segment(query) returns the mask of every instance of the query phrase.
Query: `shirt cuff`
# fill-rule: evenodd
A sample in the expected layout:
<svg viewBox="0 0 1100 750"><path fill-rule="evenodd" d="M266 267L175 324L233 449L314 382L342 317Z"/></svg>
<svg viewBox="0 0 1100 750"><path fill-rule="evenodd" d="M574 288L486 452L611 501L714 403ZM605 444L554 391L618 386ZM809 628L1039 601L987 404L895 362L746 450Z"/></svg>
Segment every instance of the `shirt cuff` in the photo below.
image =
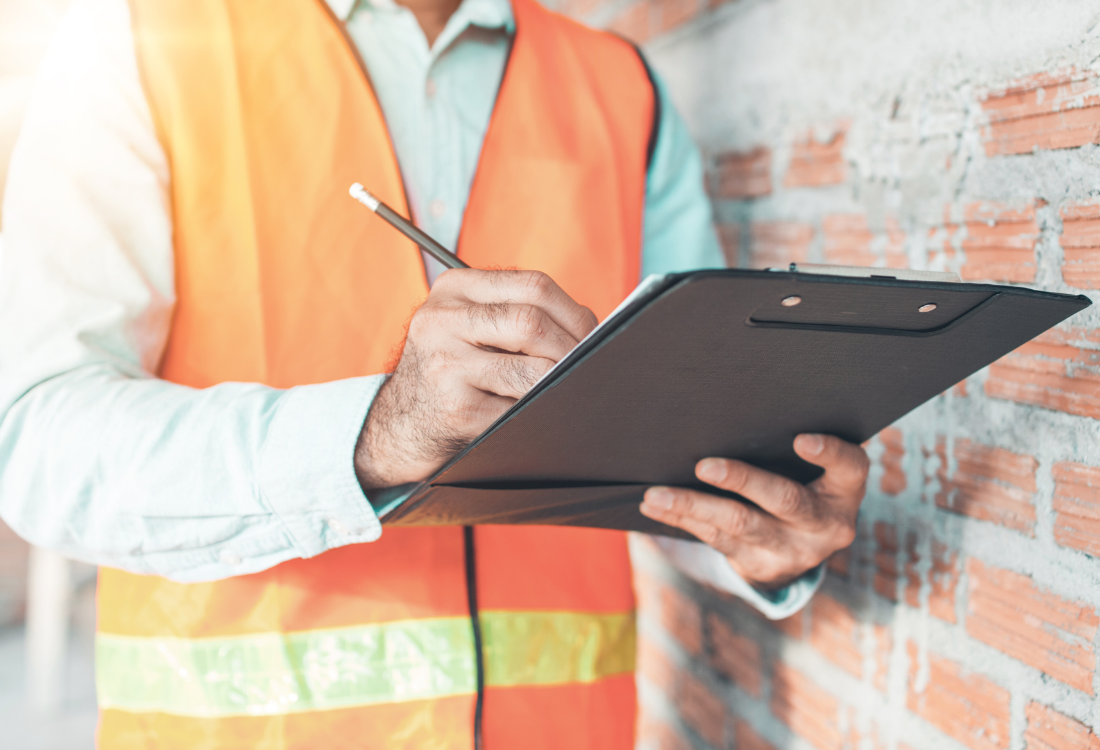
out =
<svg viewBox="0 0 1100 750"><path fill-rule="evenodd" d="M753 587L736 572L722 553L702 543L666 537L653 536L657 545L677 568L690 577L699 582L744 599L768 619L775 620L784 619L800 611L812 598L824 580L825 565L821 564L781 589L764 592Z"/></svg>
<svg viewBox="0 0 1100 750"><path fill-rule="evenodd" d="M354 450L369 409L386 376L379 375L290 388L281 398L269 427L260 461L259 491L263 499L280 519L300 556L309 558L332 548L354 543L375 541L381 534L381 526L357 479L354 467Z"/></svg>

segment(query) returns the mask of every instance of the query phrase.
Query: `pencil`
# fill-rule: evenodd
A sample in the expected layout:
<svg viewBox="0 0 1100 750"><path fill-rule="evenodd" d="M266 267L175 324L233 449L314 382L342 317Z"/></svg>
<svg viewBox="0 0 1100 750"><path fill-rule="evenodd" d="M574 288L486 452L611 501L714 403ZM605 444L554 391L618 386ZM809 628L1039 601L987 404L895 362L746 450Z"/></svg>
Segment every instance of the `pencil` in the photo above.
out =
<svg viewBox="0 0 1100 750"><path fill-rule="evenodd" d="M431 237L412 224L391 208L374 196L359 183L354 183L349 190L349 194L386 221L392 226L414 242L430 255L448 268L469 268L469 266Z"/></svg>

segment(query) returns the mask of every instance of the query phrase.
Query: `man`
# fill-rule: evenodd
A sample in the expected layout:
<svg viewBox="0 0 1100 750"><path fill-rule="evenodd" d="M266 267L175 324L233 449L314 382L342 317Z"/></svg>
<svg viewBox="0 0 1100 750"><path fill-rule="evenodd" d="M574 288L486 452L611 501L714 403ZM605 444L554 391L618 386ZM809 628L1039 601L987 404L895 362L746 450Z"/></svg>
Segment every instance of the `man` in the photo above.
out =
<svg viewBox="0 0 1100 750"><path fill-rule="evenodd" d="M400 6L385 0L76 0L48 58L12 163L4 217L7 253L0 283L0 502L5 520L32 542L101 564L97 656L101 747L630 747L634 739L633 606L625 534L603 530L523 527L381 529L372 505L425 478L495 419L648 273L719 264L697 155L674 111L633 47L613 36L584 29L526 0L424 0ZM868 468L862 449L827 436L804 435L794 448L827 471L809 488L721 457L699 462L699 479L753 500L758 508L675 487L648 490L642 511L710 544L661 542L689 575L747 598L770 617L786 616L804 604L820 580L822 560L851 541ZM359 180L481 270L443 272L345 194Z"/></svg>

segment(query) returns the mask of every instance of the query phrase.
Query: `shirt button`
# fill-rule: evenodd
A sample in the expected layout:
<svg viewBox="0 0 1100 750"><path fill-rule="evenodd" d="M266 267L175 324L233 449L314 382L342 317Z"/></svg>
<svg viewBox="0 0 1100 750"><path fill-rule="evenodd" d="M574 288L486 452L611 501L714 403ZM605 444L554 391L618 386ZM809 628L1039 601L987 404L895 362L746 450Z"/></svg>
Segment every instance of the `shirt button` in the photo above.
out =
<svg viewBox="0 0 1100 750"><path fill-rule="evenodd" d="M225 564L235 566L241 564L242 560L240 556L233 552L228 550L223 550L219 555L220 561Z"/></svg>
<svg viewBox="0 0 1100 750"><path fill-rule="evenodd" d="M433 78L428 78L426 82L425 90L427 97L431 98L434 97L437 91L437 84Z"/></svg>
<svg viewBox="0 0 1100 750"><path fill-rule="evenodd" d="M351 533L348 527L338 519L334 518L326 518L325 521L328 526L332 531L341 536L346 536Z"/></svg>
<svg viewBox="0 0 1100 750"><path fill-rule="evenodd" d="M439 198L432 200L429 206L429 210L432 216L436 218L442 217L446 211L446 204Z"/></svg>

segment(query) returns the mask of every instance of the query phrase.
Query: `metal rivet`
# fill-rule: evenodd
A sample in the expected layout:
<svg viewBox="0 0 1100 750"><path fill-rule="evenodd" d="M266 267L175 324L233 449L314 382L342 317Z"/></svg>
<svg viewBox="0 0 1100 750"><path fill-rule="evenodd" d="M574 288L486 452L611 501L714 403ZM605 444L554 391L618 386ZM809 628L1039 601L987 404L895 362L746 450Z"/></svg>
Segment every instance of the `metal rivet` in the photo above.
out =
<svg viewBox="0 0 1100 750"><path fill-rule="evenodd" d="M787 307L791 307L796 306L801 303L802 300L800 296L795 295L787 297L781 300L781 305Z"/></svg>
<svg viewBox="0 0 1100 750"><path fill-rule="evenodd" d="M918 308L918 312L925 313L933 311L937 309L937 305L933 303L923 305Z"/></svg>

